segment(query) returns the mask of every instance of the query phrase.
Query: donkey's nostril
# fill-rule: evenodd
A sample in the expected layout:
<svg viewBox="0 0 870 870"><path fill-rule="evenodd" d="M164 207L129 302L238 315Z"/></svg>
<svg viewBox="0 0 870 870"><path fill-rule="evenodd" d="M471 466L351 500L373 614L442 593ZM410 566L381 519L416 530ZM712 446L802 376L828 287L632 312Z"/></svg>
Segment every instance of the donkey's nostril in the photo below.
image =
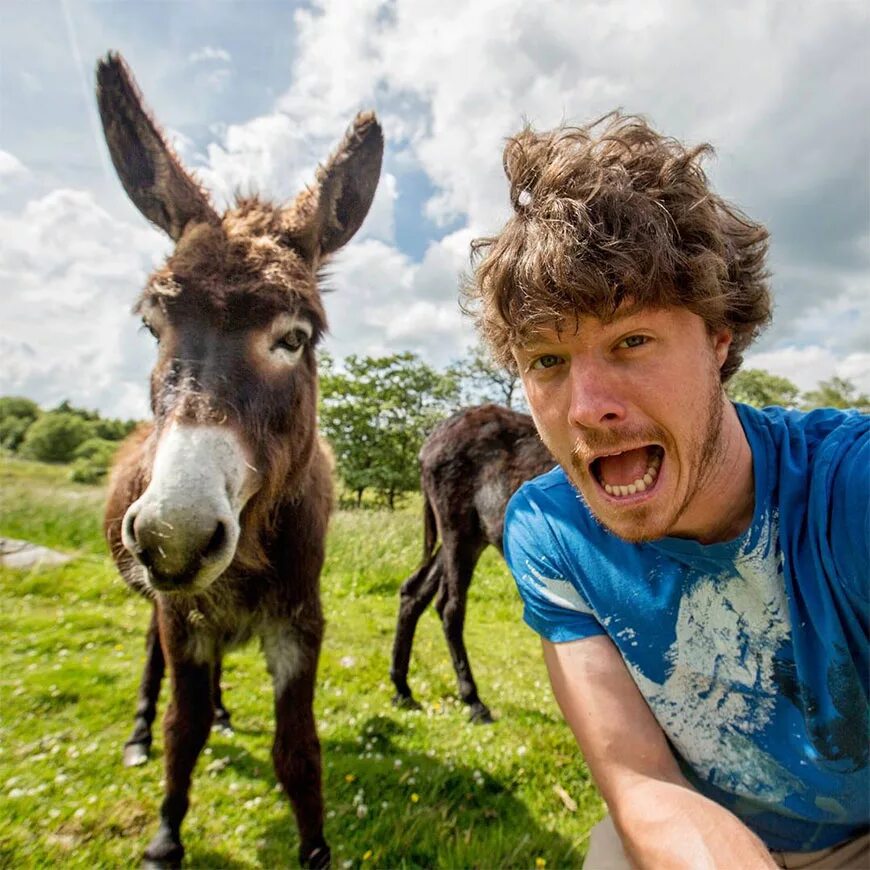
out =
<svg viewBox="0 0 870 870"><path fill-rule="evenodd" d="M218 521L217 526L202 554L204 558L208 558L217 554L223 549L227 539L226 527L224 521Z"/></svg>

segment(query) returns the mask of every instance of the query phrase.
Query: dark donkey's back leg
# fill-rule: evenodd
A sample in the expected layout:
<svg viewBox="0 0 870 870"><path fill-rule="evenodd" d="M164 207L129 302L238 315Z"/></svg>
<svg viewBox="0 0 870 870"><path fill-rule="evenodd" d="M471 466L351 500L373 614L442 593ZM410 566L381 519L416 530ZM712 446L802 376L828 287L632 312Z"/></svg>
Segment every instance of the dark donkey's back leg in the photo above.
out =
<svg viewBox="0 0 870 870"><path fill-rule="evenodd" d="M471 709L471 721L483 723L492 721L491 712L479 697L464 641L464 625L468 591L476 564L485 546L484 542L457 534L449 534L444 537L440 551L444 576L436 603L457 677L460 697Z"/></svg>
<svg viewBox="0 0 870 870"><path fill-rule="evenodd" d="M156 715L156 708L165 667L164 657L158 634L156 607L152 607L151 617L146 636L146 659L139 690L132 734L124 745L123 760L125 766L137 766L145 763L148 759L152 742L152 724Z"/></svg>
<svg viewBox="0 0 870 870"><path fill-rule="evenodd" d="M213 684L212 693L215 715L213 727L225 735L231 735L234 733L231 725L230 714L223 704L221 684L222 672L222 656L219 652L216 659L213 671Z"/></svg>
<svg viewBox="0 0 870 870"><path fill-rule="evenodd" d="M390 675L396 689L396 693L393 698L393 703L402 706L417 706L407 681L410 659L415 631L420 617L433 598L444 576L440 566L440 550L429 559L402 584L400 592L400 602L393 648Z"/></svg>

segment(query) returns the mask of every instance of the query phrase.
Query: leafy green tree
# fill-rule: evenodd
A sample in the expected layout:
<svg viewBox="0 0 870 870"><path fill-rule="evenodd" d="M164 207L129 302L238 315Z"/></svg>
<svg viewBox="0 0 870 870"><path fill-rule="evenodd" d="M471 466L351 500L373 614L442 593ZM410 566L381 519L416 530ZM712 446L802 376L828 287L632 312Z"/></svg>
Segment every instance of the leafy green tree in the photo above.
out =
<svg viewBox="0 0 870 870"><path fill-rule="evenodd" d="M49 412L39 417L28 429L21 446L21 453L32 458L48 462L68 462L73 458L74 450L92 435L87 421L76 415L67 413Z"/></svg>
<svg viewBox="0 0 870 870"><path fill-rule="evenodd" d="M745 369L737 372L727 385L727 392L732 400L759 408L773 405L792 408L797 407L799 388L786 378L774 375L762 369Z"/></svg>
<svg viewBox="0 0 870 870"><path fill-rule="evenodd" d="M8 396L0 398L0 446L13 451L18 449L29 427L37 418L41 412L37 404L31 400L21 397Z"/></svg>
<svg viewBox="0 0 870 870"><path fill-rule="evenodd" d="M321 356L321 388L320 421L321 429L332 445L341 479L360 504L365 490L372 488L392 509L397 495L417 488L419 484L417 457L422 441L435 424L455 408L458 401L458 385L455 378L432 369L412 353L398 353L383 358L348 356L339 370L327 355Z"/></svg>
<svg viewBox="0 0 870 870"><path fill-rule="evenodd" d="M820 382L815 390L804 393L802 397L802 407L806 410L825 407L845 409L850 408L856 408L866 413L870 411L870 397L862 393L858 393L854 384L850 380L834 376L828 380Z"/></svg>
<svg viewBox="0 0 870 870"><path fill-rule="evenodd" d="M39 416L40 410L37 404L33 401L24 397L10 396L0 397L0 421L9 417L25 418L33 421Z"/></svg>
<svg viewBox="0 0 870 870"><path fill-rule="evenodd" d="M73 406L68 399L64 399L57 407L51 409L50 413L68 414L79 417L84 420L89 421L95 421L99 419L99 412Z"/></svg>
<svg viewBox="0 0 870 870"><path fill-rule="evenodd" d="M111 464L113 458L119 446L118 441L92 437L78 445L73 454L74 460L70 474L71 480L82 483L98 483L104 478Z"/></svg>
<svg viewBox="0 0 870 870"><path fill-rule="evenodd" d="M39 408L33 401L18 397L1 397L0 402L0 447L14 451L18 449L28 428L39 414Z"/></svg>
<svg viewBox="0 0 870 870"><path fill-rule="evenodd" d="M465 357L453 363L448 369L448 374L459 380L462 403L467 405L493 402L521 410L527 410L521 379L517 371L498 365L483 345L476 345L468 348Z"/></svg>
<svg viewBox="0 0 870 870"><path fill-rule="evenodd" d="M137 426L137 421L133 420L124 420L112 418L100 418L90 421L91 431L95 438L113 442L117 442L122 440Z"/></svg>

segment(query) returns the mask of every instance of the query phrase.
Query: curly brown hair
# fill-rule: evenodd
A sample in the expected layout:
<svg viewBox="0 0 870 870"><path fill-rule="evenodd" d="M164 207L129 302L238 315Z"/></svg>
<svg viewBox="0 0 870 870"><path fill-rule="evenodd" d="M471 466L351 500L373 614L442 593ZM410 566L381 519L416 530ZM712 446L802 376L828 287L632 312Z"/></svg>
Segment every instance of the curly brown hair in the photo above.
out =
<svg viewBox="0 0 870 870"><path fill-rule="evenodd" d="M681 306L701 316L711 330L730 328L734 338L720 377L724 383L738 370L745 350L770 320L772 304L765 265L768 232L713 192L699 163L714 151L708 143L689 148L656 132L643 118L614 112L582 128L565 127L537 134L528 126L506 143L503 159L514 212L498 236L474 240L475 273L464 289L464 308L475 316L481 334L500 363L514 366L511 348L541 326L563 326L568 319L591 315L607 321L624 302L643 307Z"/></svg>

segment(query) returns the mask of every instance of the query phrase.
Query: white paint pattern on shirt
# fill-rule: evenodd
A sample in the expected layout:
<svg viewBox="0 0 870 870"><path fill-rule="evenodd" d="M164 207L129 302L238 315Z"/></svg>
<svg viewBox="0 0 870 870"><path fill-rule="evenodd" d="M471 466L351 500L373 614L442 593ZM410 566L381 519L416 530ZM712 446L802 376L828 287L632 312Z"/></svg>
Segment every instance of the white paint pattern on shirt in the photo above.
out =
<svg viewBox="0 0 870 870"><path fill-rule="evenodd" d="M539 594L549 602L557 606L581 613L594 615L592 610L583 600L577 590L571 582L560 577L548 577L538 571L530 561L526 561L527 573L523 576L523 581L535 587Z"/></svg>
<svg viewBox="0 0 870 870"><path fill-rule="evenodd" d="M792 631L779 562L781 557L776 545L777 527L775 516L764 524L765 532L752 551L740 554L735 561L733 573L697 578L682 598L675 628L677 637L666 654L670 669L663 685L656 684L628 661L631 674L668 737L701 778L737 795L778 801L802 787L799 780L757 745L751 736L763 730L771 719L777 699L774 665L775 655Z"/></svg>

